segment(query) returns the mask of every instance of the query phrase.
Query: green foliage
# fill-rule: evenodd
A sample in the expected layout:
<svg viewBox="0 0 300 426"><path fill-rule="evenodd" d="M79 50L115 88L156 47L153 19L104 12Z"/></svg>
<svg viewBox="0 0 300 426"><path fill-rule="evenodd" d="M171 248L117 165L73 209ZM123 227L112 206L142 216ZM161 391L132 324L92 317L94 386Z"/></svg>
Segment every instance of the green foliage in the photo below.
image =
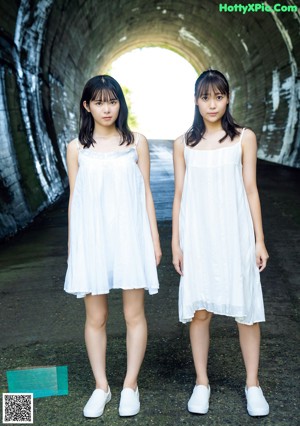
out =
<svg viewBox="0 0 300 426"><path fill-rule="evenodd" d="M125 86L122 86L122 88L126 101L128 107L129 115L128 120L128 124L131 130L136 130L138 126L138 121L136 115L132 113L132 109L131 92L129 88Z"/></svg>

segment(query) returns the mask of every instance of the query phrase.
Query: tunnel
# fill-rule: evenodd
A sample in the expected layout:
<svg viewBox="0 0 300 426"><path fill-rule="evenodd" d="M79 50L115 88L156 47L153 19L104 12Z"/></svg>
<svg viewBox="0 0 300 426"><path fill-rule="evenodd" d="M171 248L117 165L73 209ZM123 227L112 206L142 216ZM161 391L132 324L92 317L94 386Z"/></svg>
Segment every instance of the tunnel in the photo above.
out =
<svg viewBox="0 0 300 426"><path fill-rule="evenodd" d="M251 127L258 136L258 158L292 167L300 167L299 97L300 29L299 3L291 0L280 3L267 1L257 3L205 0L147 0L25 0L8 2L0 0L0 13L1 72L0 81L0 239L13 234L26 225L42 210L57 200L67 187L67 177L65 156L67 143L78 134L78 103L83 85L91 76L104 72L115 59L134 48L155 46L170 49L188 60L198 73L210 67L221 70L228 78L231 88L231 109L237 121Z"/></svg>

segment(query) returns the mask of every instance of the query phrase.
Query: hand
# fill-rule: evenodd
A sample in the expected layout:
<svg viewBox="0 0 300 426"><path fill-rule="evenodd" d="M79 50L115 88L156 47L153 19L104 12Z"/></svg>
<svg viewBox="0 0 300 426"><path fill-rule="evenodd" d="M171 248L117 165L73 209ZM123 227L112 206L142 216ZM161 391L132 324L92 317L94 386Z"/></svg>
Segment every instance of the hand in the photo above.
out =
<svg viewBox="0 0 300 426"><path fill-rule="evenodd" d="M260 272L261 272L265 269L269 256L266 248L264 242L256 242L256 263L258 267Z"/></svg>
<svg viewBox="0 0 300 426"><path fill-rule="evenodd" d="M160 244L159 240L155 245L154 243L154 251L155 255L156 265L157 266L159 265L162 257L162 253L160 245Z"/></svg>
<svg viewBox="0 0 300 426"><path fill-rule="evenodd" d="M173 255L173 264L176 271L182 276L183 276L183 253L180 247L177 247L172 249Z"/></svg>

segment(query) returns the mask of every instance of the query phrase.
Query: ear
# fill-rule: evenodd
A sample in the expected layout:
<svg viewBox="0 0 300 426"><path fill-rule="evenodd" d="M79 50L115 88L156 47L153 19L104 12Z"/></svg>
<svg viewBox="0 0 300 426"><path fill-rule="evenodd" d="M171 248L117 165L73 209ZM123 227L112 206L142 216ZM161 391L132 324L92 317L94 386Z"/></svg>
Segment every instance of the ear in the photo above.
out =
<svg viewBox="0 0 300 426"><path fill-rule="evenodd" d="M90 110L88 105L86 101L83 101L83 105L87 112L90 112Z"/></svg>

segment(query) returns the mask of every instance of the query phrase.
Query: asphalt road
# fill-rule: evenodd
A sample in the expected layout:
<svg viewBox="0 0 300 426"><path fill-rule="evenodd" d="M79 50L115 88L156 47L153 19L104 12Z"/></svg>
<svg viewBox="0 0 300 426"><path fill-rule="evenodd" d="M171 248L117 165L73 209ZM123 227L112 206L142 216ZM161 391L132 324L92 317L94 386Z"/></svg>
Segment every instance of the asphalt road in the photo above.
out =
<svg viewBox="0 0 300 426"><path fill-rule="evenodd" d="M97 425L104 424L109 426L134 424L143 426L214 425L250 425L295 426L299 424L299 281L300 201L299 197L300 171L264 162L258 164L258 180L262 205L266 242L270 257L269 265L262 275L262 283L265 302L266 322L262 326L260 381L270 405L270 416L254 419L247 415L244 394L244 372L235 321L227 317L215 316L212 321L209 372L212 393L209 413L204 416L191 415L185 408L194 384L194 372L188 336L188 326L178 323L177 307L178 277L171 263L171 209L173 192L172 143L150 142L152 165L151 181L156 208L163 251L163 258L159 270L160 290L158 295L145 297L149 329L148 348L139 381L141 400L141 412L134 418L119 418L117 409L126 364L125 353L125 330L122 313L121 295L119 291L111 292L109 299L110 311L108 330L107 370L113 396L102 417L95 420L85 420L82 415L82 409L94 386L83 339L84 309L82 301L64 293L63 284L66 267L67 239L67 194L47 211L42 213L27 230L0 245L0 321L1 327L0 392L8 392L5 371L21 367L67 365L69 372L69 396L34 399L34 425L53 426Z"/></svg>

